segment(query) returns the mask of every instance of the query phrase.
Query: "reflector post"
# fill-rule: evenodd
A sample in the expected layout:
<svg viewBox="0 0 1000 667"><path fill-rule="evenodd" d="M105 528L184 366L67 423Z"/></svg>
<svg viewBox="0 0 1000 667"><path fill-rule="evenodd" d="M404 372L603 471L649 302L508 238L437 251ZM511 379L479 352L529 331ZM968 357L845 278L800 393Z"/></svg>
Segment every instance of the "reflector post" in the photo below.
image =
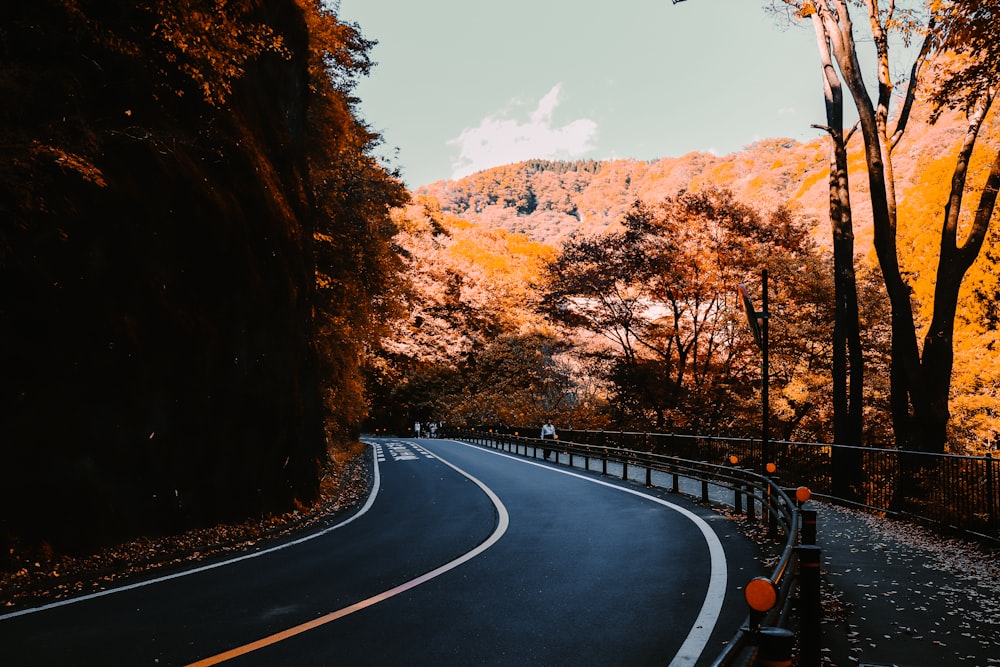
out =
<svg viewBox="0 0 1000 667"><path fill-rule="evenodd" d="M756 577L749 582L745 589L745 598L748 605L753 611L764 613L773 608L777 600L777 591L772 581L765 577Z"/></svg>

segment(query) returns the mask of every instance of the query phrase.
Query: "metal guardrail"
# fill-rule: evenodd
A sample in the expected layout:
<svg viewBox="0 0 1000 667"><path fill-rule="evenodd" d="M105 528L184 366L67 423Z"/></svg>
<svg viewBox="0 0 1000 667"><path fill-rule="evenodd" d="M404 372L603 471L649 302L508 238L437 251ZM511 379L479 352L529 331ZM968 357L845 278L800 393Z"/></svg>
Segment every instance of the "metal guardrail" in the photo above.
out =
<svg viewBox="0 0 1000 667"><path fill-rule="evenodd" d="M815 564L815 591L800 588L799 601L800 654L804 657L815 652L818 665L819 647L819 549L815 545L815 512L801 508L802 498L796 498L796 491L782 487L774 477L736 466L738 460L725 465L603 444L569 442L564 435L561 439L544 439L524 437L516 434L475 431L459 431L453 436L480 445L536 459L549 452L556 452L556 462L561 463L559 454L566 456L569 467L583 467L607 475L609 462L621 466L621 480L642 481L642 477L634 478L632 471L639 470L647 486L653 486L653 471L667 474L671 481L671 491L678 492L680 478L700 481L702 502L709 502L709 484L733 491L733 508L739 513L746 512L747 519L756 520L759 506L761 519L767 522L769 535L774 538L783 537L785 542L780 558L767 580L774 593L774 603L765 610L751 610L745 621L712 664L717 667L754 664L758 651L790 651L791 632L785 629L791 617L792 601L801 561Z"/></svg>
<svg viewBox="0 0 1000 667"><path fill-rule="evenodd" d="M1000 543L1000 458L987 456L965 456L869 447L787 441L771 441L769 449L774 462L784 478L807 481L814 496L831 502L937 525L995 543ZM760 471L765 465L762 443L760 439L699 436L681 434L561 429L560 438L590 445L645 451L693 460L724 462L734 455L745 465ZM521 429L522 434L536 430Z"/></svg>

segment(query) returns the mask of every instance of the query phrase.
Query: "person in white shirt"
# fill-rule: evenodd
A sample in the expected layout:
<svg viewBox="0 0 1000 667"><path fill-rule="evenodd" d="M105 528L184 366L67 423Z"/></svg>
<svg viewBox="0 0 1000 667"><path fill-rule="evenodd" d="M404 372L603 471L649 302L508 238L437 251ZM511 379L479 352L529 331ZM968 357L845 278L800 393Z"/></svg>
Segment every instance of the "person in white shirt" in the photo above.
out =
<svg viewBox="0 0 1000 667"><path fill-rule="evenodd" d="M550 419L546 419L545 423L541 426L541 440L555 439L556 435L556 430ZM547 459L550 451L549 449L543 449L544 458Z"/></svg>

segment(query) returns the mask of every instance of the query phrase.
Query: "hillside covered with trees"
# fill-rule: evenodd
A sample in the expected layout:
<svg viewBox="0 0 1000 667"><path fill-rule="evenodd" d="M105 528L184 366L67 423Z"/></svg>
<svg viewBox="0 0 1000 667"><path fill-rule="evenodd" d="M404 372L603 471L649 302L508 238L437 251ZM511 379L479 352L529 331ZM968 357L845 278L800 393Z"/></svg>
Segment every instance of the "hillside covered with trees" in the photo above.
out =
<svg viewBox="0 0 1000 667"><path fill-rule="evenodd" d="M483 367L497 367L496 351L470 343L443 362L420 346L413 319L389 341L393 352L379 362L407 370L397 375L413 395L393 429L413 420L439 418L459 423L535 425L554 412L562 425L690 431L752 436L759 434L759 365L735 297L735 283L745 282L758 290L760 269L769 268L773 291L772 352L778 356L770 380L780 438L982 453L990 450L1000 429L996 408L1000 370L991 360L997 345L998 233L991 219L991 169L1000 144L996 111L978 114L931 83L961 64L942 43L926 46L923 54L940 53L922 88L913 85L893 110L896 133L891 143L892 188L870 181L872 145L856 127L843 129L840 145L823 136L807 143L771 138L724 157L698 153L646 162L633 160L558 162L535 160L486 170L457 181L438 182L418 189L413 206L400 213L414 231L399 239L415 266L429 260L447 268L455 308L475 310L473 291L491 283L499 296L506 282L516 285L519 317L494 316L493 329L533 344L529 352L509 348L508 375L483 375ZM850 355L833 333L842 327L844 253L847 247L857 344ZM478 260L458 252L470 234L502 238L505 251L493 257L488 281ZM843 182L848 226L831 224L832 174ZM960 276L950 277L949 227L961 251L974 259ZM471 378L507 382L507 390L490 387L488 396L469 397ZM955 211L955 188L966 193L967 209L942 229L942 212ZM927 391L944 386L948 411L942 423ZM946 422L947 432L938 443L914 441L937 426ZM942 287L961 284L951 320ZM447 383L434 385L434 401L423 400L425 373ZM871 197L876 187L891 195L891 238L886 228L885 196ZM413 313L425 305L425 283L413 285ZM435 340L453 340L464 329L452 321ZM951 29L974 24L979 15L969 9ZM896 302L897 283L906 285L906 308ZM927 354L909 357L907 338ZM939 362L937 341L949 341ZM508 396L500 409L491 394ZM951 352L947 372L936 371ZM494 299L491 312L505 305ZM813 16L803 8L798 20ZM877 20L893 24L888 13Z"/></svg>
<svg viewBox="0 0 1000 667"><path fill-rule="evenodd" d="M388 209L405 201L405 189L369 153L379 139L356 115L351 90L356 77L367 74L370 43L317 0L101 2L43 0L5 4L0 12L0 361L0 560L24 547L82 551L138 534L154 535L292 508L315 497L326 465L353 446L364 407L361 354L398 273Z"/></svg>
<svg viewBox="0 0 1000 667"><path fill-rule="evenodd" d="M760 299L762 269L770 272L771 416L775 437L961 453L989 452L1000 430L1000 367L995 363L1000 327L1000 237L993 219L1000 178L1000 122L993 106L999 84L995 0L934 2L918 11L872 2L772 0L774 16L815 29L827 114L811 143L769 138L725 157L699 153L650 161L522 162L407 192L394 171L372 156L381 139L356 113L355 81L370 72L372 43L321 0L37 1L0 8L0 437L0 558L33 549L84 551L138 535L156 535L286 510L315 498L331 465L358 455L361 428L406 433L417 420L459 426L532 427L551 417L561 426L759 436L760 356L734 290L742 282ZM906 80L891 81L889 32L920 46ZM874 43L876 67L862 76L856 40ZM856 111L857 125L845 123L845 103ZM847 7L869 16L852 26Z"/></svg>

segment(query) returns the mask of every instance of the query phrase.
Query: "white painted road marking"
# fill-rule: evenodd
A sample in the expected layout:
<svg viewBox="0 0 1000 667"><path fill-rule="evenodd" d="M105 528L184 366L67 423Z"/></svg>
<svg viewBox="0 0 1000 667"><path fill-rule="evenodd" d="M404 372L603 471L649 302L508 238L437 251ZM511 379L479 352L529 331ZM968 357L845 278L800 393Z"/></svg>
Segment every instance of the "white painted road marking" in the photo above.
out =
<svg viewBox="0 0 1000 667"><path fill-rule="evenodd" d="M218 664L306 632L393 597L399 594L412 589L458 567L487 550L503 536L509 525L509 516L504 505L492 490L479 480L447 461L435 455L432 457L439 460L476 484L492 501L497 511L498 519L496 528L487 540L465 554L419 577L362 601L297 626L292 627L259 640L217 655L192 663L186 667L205 667Z"/></svg>
<svg viewBox="0 0 1000 667"><path fill-rule="evenodd" d="M426 458L431 459L437 458L436 456L424 448L417 444L411 443L412 448L421 454Z"/></svg>
<svg viewBox="0 0 1000 667"><path fill-rule="evenodd" d="M422 456L428 459L437 458L424 448L415 443L406 441L389 441L384 444L384 448L393 461L406 461L417 460ZM386 460L383 450L383 445L376 445L379 456L381 456L380 461Z"/></svg>
<svg viewBox="0 0 1000 667"><path fill-rule="evenodd" d="M327 534L350 523L366 513L374 503L380 488L380 470L376 460L373 476L373 487L366 502L359 511L340 523L292 541L266 549L219 562L124 586L109 589L36 607L0 615L0 621L7 619L30 614L106 596L155 584L222 567L261 556L303 543Z"/></svg>
<svg viewBox="0 0 1000 667"><path fill-rule="evenodd" d="M413 460L417 460L418 458L417 454L410 450L406 443L395 441L386 443L386 448L393 461Z"/></svg>
<svg viewBox="0 0 1000 667"><path fill-rule="evenodd" d="M695 664L704 651L720 615L725 596L727 584L727 565L725 552L718 537L706 521L687 509L670 502L633 489L609 483L598 479L501 452L459 441L449 440L451 442L523 463L527 465L532 465L621 491L652 501L676 511L693 522L703 534L708 546L710 557L710 576L705 599L693 625L681 647L669 664L669 667L684 667Z"/></svg>

